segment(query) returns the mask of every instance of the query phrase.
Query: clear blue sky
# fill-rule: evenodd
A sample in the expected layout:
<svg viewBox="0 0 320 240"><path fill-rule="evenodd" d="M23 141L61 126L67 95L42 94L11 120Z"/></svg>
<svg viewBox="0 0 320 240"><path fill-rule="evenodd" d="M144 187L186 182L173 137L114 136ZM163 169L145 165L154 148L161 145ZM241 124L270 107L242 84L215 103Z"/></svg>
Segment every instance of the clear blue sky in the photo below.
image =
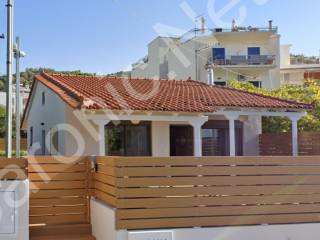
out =
<svg viewBox="0 0 320 240"><path fill-rule="evenodd" d="M182 3L188 4L196 14L206 13L208 20L208 26L213 27L218 22L209 16L223 8L227 3L234 2L235 6L229 10L219 19L224 22L231 22L232 18L237 18L241 7L246 9L246 16L243 25L251 25L266 26L269 19L274 19L274 24L278 26L282 44L293 43L293 53L303 53L307 55L319 55L320 43L320 33L319 20L320 0L201 0L54 0L15 0L15 35L21 36L23 48L29 55L23 61L23 67L50 67L59 70L74 70L78 69L90 72L107 73L118 71L128 68L131 63L147 54L147 45L157 34L154 28L158 23L183 30L190 30L195 25L191 19L181 7ZM5 41L0 40L0 72L5 72ZM0 0L0 18L1 32L5 32L5 0ZM214 8L208 9L208 2L213 3Z"/></svg>

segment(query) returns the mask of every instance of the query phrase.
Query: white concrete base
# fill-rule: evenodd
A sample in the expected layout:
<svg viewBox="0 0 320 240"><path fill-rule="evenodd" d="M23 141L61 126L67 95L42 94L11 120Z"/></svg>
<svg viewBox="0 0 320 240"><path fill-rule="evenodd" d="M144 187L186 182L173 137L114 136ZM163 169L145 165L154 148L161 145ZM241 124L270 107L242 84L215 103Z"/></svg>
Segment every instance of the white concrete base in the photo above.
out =
<svg viewBox="0 0 320 240"><path fill-rule="evenodd" d="M133 231L128 231L122 230L118 232L115 228L115 210L96 200L91 200L91 216L93 228L93 234L97 240L156 240L160 239L167 240L315 240L320 239L320 223L310 224L299 224L252 226L230 227L204 228L172 229L163 230Z"/></svg>
<svg viewBox="0 0 320 240"><path fill-rule="evenodd" d="M29 183L26 179L26 181L0 181L0 240L29 240Z"/></svg>

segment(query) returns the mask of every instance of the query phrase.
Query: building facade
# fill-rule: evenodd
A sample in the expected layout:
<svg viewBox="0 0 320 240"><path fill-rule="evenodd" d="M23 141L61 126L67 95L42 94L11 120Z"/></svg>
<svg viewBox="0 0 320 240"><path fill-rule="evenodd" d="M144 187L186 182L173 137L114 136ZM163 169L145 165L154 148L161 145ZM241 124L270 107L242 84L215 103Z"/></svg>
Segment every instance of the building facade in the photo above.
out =
<svg viewBox="0 0 320 240"><path fill-rule="evenodd" d="M207 83L213 83L217 85L225 85L228 80L248 81L257 86L272 89L280 86L280 36L277 32L277 28L272 26L272 22L269 22L269 27L238 27L233 25L231 29L224 29L220 28L210 29L195 29L178 38L163 37L159 37L152 41L148 46L148 56L139 61L132 66L132 76L135 77L161 79L191 79Z"/></svg>

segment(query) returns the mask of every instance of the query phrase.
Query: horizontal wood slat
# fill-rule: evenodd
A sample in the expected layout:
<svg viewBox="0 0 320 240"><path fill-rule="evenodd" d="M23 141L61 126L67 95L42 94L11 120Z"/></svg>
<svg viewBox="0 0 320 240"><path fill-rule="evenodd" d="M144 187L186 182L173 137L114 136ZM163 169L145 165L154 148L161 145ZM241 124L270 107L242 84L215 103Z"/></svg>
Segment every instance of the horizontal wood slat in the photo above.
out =
<svg viewBox="0 0 320 240"><path fill-rule="evenodd" d="M72 157L40 156L36 156L34 157L29 157L28 159L29 167L28 165L30 185L30 224L35 225L45 225L45 226L66 224L89 223L89 185L91 170L91 166L88 158L84 157Z"/></svg>
<svg viewBox="0 0 320 240"><path fill-rule="evenodd" d="M28 178L27 167L27 160L23 158L10 158L0 157L0 180L24 180Z"/></svg>
<svg viewBox="0 0 320 240"><path fill-rule="evenodd" d="M142 157L97 157L97 171L94 175L94 190L93 195L97 198L116 208L117 229L144 229L190 227L223 226L265 224L320 222L320 157L313 156L293 157L281 157Z"/></svg>

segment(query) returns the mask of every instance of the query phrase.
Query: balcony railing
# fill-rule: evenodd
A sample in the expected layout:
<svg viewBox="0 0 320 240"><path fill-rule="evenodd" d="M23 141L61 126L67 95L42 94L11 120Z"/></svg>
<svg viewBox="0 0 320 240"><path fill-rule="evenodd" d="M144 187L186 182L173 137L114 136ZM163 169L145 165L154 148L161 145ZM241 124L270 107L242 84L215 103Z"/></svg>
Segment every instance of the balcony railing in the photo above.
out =
<svg viewBox="0 0 320 240"><path fill-rule="evenodd" d="M271 66L275 64L275 55L229 55L231 56L227 56L224 58L209 58L209 62L218 65L238 66L240 65L251 66L262 65L267 66Z"/></svg>
<svg viewBox="0 0 320 240"><path fill-rule="evenodd" d="M252 26L244 27L238 26L240 27L230 28L215 28L211 30L215 33L226 32L269 32L276 33L278 31L278 27L254 27Z"/></svg>

